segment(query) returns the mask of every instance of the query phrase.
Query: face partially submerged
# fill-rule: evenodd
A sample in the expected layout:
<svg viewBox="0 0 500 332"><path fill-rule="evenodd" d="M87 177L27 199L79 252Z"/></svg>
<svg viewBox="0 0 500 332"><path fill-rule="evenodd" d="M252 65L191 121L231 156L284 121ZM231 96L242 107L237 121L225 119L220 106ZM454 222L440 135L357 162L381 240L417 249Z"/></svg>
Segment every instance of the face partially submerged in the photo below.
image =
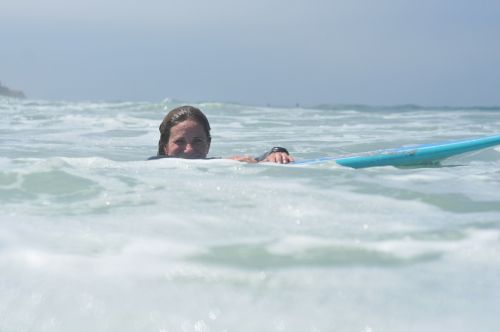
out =
<svg viewBox="0 0 500 332"><path fill-rule="evenodd" d="M190 119L184 121L177 124L170 129L170 136L167 144L163 148L166 155L171 157L191 159L205 159L208 153L210 146L210 141L206 134L203 126L197 122Z"/></svg>

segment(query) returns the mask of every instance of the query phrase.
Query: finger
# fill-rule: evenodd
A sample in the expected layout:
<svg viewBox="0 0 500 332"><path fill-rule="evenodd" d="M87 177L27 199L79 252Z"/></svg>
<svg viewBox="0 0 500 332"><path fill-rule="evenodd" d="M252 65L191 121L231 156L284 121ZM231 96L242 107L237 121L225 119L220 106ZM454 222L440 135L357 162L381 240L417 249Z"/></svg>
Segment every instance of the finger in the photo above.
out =
<svg viewBox="0 0 500 332"><path fill-rule="evenodd" d="M293 161L293 158L288 155L288 154L281 152L275 152L266 157L264 161L266 162L270 162L284 164Z"/></svg>
<svg viewBox="0 0 500 332"><path fill-rule="evenodd" d="M263 160L265 162L275 162L274 155L270 155Z"/></svg>
<svg viewBox="0 0 500 332"><path fill-rule="evenodd" d="M279 163L281 163L286 164L294 161L294 159L290 156L285 153L281 153L279 158Z"/></svg>
<svg viewBox="0 0 500 332"><path fill-rule="evenodd" d="M278 162L277 157L277 153L273 153L270 157L270 161L276 163Z"/></svg>

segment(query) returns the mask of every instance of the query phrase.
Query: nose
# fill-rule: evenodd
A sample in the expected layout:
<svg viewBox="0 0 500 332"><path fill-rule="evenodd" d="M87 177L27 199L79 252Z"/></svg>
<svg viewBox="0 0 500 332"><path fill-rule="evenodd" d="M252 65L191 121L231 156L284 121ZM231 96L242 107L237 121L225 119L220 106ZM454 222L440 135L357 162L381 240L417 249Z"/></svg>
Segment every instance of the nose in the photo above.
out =
<svg viewBox="0 0 500 332"><path fill-rule="evenodd" d="M184 151L184 153L189 153L194 151L193 147L191 143L187 143L189 144L186 144Z"/></svg>

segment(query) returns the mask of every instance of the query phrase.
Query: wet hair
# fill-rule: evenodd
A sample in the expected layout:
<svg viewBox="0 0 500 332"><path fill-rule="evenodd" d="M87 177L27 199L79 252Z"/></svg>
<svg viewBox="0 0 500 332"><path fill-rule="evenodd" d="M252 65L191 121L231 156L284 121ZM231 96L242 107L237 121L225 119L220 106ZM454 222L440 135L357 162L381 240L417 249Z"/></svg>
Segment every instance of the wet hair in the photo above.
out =
<svg viewBox="0 0 500 332"><path fill-rule="evenodd" d="M211 141L210 130L211 129L207 118L199 109L188 105L178 107L170 111L164 118L162 122L159 127L160 135L161 133L160 139L158 145L158 155L165 155L164 148L168 143L170 135L171 128L178 124L187 120L192 120L201 125L206 133L207 138L209 142Z"/></svg>

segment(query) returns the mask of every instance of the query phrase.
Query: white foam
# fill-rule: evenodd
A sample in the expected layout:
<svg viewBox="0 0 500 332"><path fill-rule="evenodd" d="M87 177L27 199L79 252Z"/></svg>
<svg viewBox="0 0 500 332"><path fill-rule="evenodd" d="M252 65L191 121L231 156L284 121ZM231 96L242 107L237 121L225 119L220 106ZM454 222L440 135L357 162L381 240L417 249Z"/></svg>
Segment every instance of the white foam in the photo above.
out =
<svg viewBox="0 0 500 332"><path fill-rule="evenodd" d="M253 331L283 328L291 330L392 331L407 329L437 331L451 327L464 330L493 330L498 311L499 239L499 148L492 149L486 157L465 159L460 167L401 169L390 167L355 170L333 164L302 167L245 164L230 160L187 160L175 159L145 160L156 151L159 124L170 104L128 103L10 102L2 107L0 140L7 142L0 147L0 262L0 330L108 331L153 330L224 330ZM416 144L473 135L494 130L496 113L489 111L404 110L317 110L263 107L211 103L202 105L213 125L212 152L218 155L257 154L277 145L285 145L297 158L372 150L410 143ZM241 325L244 312L253 314ZM425 319L411 320L416 315Z"/></svg>

